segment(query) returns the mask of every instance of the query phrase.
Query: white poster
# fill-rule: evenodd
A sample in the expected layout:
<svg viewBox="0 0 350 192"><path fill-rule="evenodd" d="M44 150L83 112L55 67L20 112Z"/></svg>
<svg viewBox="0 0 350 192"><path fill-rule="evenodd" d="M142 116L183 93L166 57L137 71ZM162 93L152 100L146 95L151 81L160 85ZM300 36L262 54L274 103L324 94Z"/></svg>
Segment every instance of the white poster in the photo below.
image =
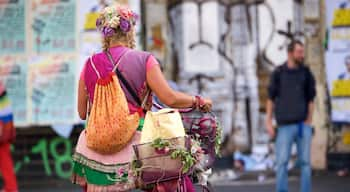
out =
<svg viewBox="0 0 350 192"><path fill-rule="evenodd" d="M80 52L79 56L78 71L80 72L84 65L86 60L94 53L101 51L101 41L102 37L96 29L96 20L98 17L101 10L113 2L114 1L104 1L92 0L88 1L84 0L80 0L79 3L78 27L79 39L79 48L80 46L79 52Z"/></svg>
<svg viewBox="0 0 350 192"><path fill-rule="evenodd" d="M30 99L30 115L32 123L42 125L68 124L70 125L75 123L76 119L76 91L77 89L75 85L76 69L75 56L71 54L56 54L58 55L42 56L34 56L30 58L28 68L28 79L27 83L28 87L28 96Z"/></svg>
<svg viewBox="0 0 350 192"><path fill-rule="evenodd" d="M325 57L328 87L331 96L332 112L332 121L337 122L350 122L350 1L342 0L327 0L326 3L327 38L326 51Z"/></svg>
<svg viewBox="0 0 350 192"><path fill-rule="evenodd" d="M140 16L141 12L140 0L131 0L127 1L119 0L92 0L88 1L84 0L80 0L79 3L78 29L79 33L79 39L80 55L78 69L81 70L83 65L84 65L86 60L94 53L96 53L102 50L102 42L101 44L102 37L100 33L96 28L96 20L99 16L99 12L109 5L118 3L119 4L126 4L134 11ZM137 36L136 39L137 49L141 49L140 32L141 34L141 16L137 22L136 31Z"/></svg>

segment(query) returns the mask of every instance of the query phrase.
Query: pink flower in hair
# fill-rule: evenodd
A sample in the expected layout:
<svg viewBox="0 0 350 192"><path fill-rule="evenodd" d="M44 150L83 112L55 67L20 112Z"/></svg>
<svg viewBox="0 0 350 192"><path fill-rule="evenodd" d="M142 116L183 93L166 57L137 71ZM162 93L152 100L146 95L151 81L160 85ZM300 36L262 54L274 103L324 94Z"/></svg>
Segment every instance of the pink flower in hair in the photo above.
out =
<svg viewBox="0 0 350 192"><path fill-rule="evenodd" d="M130 9L126 8L119 8L118 11L120 16L124 18L125 19L130 19L133 15L133 13Z"/></svg>

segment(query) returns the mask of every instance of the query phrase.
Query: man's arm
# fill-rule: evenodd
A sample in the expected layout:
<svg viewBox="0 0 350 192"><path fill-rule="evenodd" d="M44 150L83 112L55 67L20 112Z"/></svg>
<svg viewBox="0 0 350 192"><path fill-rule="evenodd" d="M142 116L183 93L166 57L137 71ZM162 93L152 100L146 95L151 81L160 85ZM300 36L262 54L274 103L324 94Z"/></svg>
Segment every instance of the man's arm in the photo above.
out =
<svg viewBox="0 0 350 192"><path fill-rule="evenodd" d="M272 119L273 117L273 110L274 104L272 100L270 99L268 99L266 105L266 114L268 119Z"/></svg>
<svg viewBox="0 0 350 192"><path fill-rule="evenodd" d="M309 74L308 83L307 97L308 107L308 111L307 116L305 122L306 124L311 125L312 121L312 118L314 110L314 100L316 96L316 82L314 77L311 71L308 68L308 76Z"/></svg>
<svg viewBox="0 0 350 192"><path fill-rule="evenodd" d="M272 139L273 138L275 137L275 130L273 126L273 112L274 104L272 100L270 99L268 99L266 105L266 125L267 131Z"/></svg>
<svg viewBox="0 0 350 192"><path fill-rule="evenodd" d="M305 124L310 125L312 124L312 119L314 108L314 102L312 101L308 103L308 112L307 117L305 121Z"/></svg>
<svg viewBox="0 0 350 192"><path fill-rule="evenodd" d="M271 138L274 138L275 136L275 131L273 125L273 120L274 102L275 98L277 97L279 81L278 79L278 75L279 75L277 70L276 70L271 74L270 81L268 87L268 99L266 103L266 128Z"/></svg>

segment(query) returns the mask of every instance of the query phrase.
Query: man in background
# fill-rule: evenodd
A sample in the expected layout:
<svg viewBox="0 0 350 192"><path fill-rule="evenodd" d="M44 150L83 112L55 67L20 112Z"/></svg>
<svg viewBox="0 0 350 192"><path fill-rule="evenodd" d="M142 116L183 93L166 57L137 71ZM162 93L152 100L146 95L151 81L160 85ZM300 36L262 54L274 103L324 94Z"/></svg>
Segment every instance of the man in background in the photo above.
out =
<svg viewBox="0 0 350 192"><path fill-rule="evenodd" d="M304 46L302 42L298 41L293 41L288 46L288 61L282 65L277 67L275 71L273 71L268 89L269 97L267 104L267 113L266 126L269 134L273 139L276 135L276 161L277 165L276 174L277 179L276 188L277 192L288 192L288 173L287 168L291 153L291 149L294 142L297 144L298 156L298 160L301 170L301 192L311 192L311 177L310 154L312 134L312 128L311 126L315 94L315 80L309 68L304 65ZM277 123L277 131L273 125L273 113Z"/></svg>

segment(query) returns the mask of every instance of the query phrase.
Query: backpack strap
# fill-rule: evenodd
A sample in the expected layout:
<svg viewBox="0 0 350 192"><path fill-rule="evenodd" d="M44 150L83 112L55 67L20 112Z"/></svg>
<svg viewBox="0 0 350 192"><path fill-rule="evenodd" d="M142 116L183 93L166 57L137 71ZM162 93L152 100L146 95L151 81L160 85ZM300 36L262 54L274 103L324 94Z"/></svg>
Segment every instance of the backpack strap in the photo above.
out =
<svg viewBox="0 0 350 192"><path fill-rule="evenodd" d="M96 67L94 63L92 57L94 56L91 56L90 59L90 63L93 68L99 79L101 78L101 76Z"/></svg>
<svg viewBox="0 0 350 192"><path fill-rule="evenodd" d="M115 66L114 68L115 72L117 75L120 81L124 84L125 88L126 88L133 98L137 103L137 104L143 108L143 104L137 94L135 90L134 90L126 79L118 69L118 65L119 65L122 58L126 53L123 54L120 58L117 64L115 64L115 62L109 50L105 52L105 53L109 59L111 63Z"/></svg>
<svg viewBox="0 0 350 192"><path fill-rule="evenodd" d="M107 56L114 66L113 70L111 71L114 72L115 72L121 61L124 56L128 54L127 53L131 50L127 50L123 52L119 59L117 63L115 64L112 56L110 52L111 51L107 51Z"/></svg>

